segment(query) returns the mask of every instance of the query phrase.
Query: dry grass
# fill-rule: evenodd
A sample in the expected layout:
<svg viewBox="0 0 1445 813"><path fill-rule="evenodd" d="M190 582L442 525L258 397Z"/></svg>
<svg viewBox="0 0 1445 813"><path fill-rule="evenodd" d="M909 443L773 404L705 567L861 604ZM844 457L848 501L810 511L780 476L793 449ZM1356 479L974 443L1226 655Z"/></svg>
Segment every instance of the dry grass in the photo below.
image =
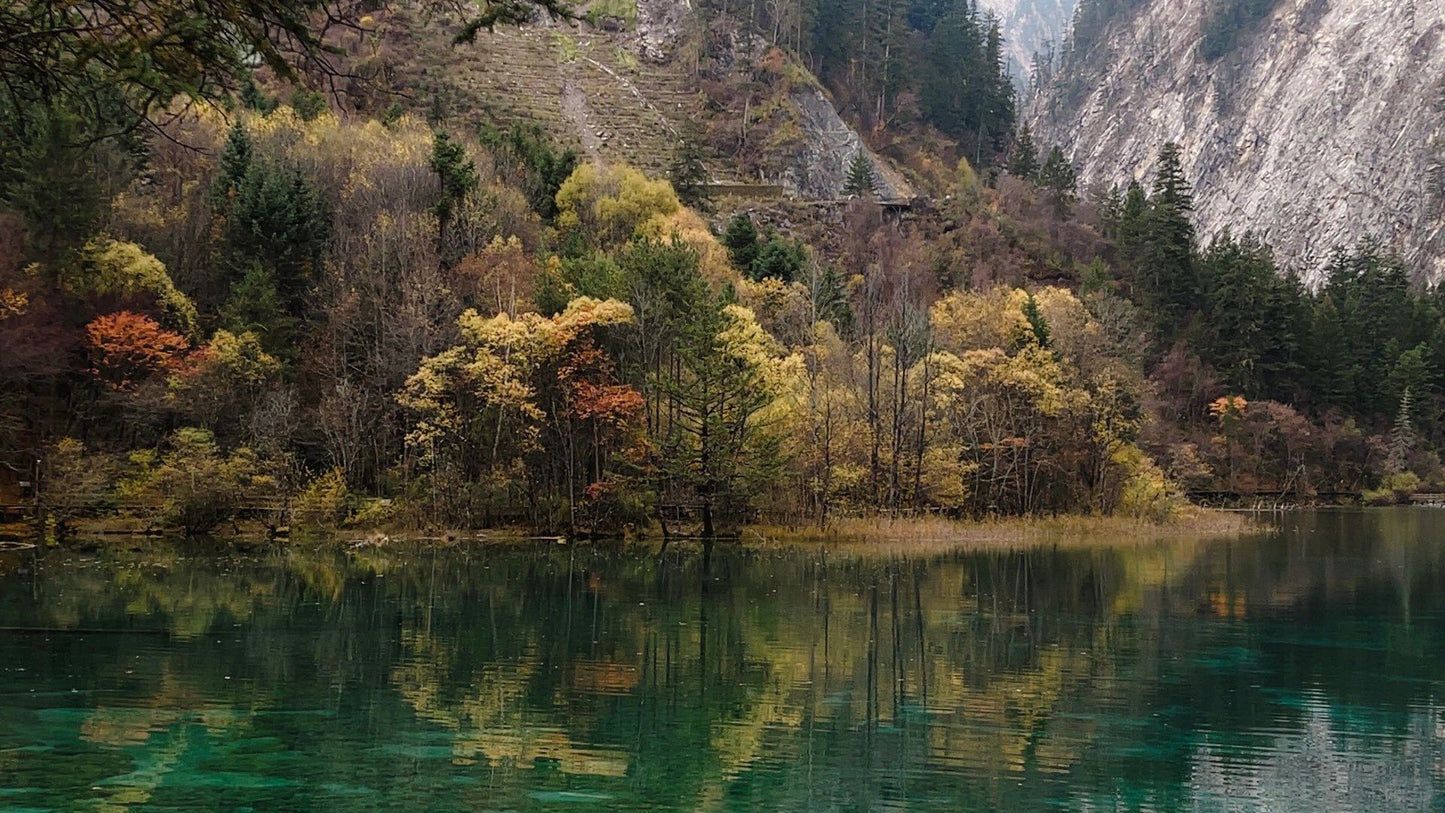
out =
<svg viewBox="0 0 1445 813"><path fill-rule="evenodd" d="M1034 546L1038 545L1104 547L1138 544L1166 540L1239 536L1260 530L1260 526L1245 514L1195 508L1166 524L1120 517L1073 516L1006 519L967 522L940 518L852 518L835 521L825 531L804 527L754 526L744 535L747 542L757 544L823 543L844 548L873 548L904 553L943 549Z"/></svg>

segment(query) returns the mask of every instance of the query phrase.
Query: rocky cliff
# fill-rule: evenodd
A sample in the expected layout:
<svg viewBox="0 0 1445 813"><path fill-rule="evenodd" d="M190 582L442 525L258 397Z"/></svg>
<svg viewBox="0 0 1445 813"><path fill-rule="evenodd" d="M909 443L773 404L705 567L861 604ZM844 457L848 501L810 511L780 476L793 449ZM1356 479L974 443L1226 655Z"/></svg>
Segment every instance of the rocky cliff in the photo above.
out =
<svg viewBox="0 0 1445 813"><path fill-rule="evenodd" d="M1061 40L1070 20L1077 0L981 0L980 6L999 17L1012 70L1024 80L1028 80L1035 53L1044 53Z"/></svg>
<svg viewBox="0 0 1445 813"><path fill-rule="evenodd" d="M1063 143L1088 183L1150 179L1157 146L1169 139L1181 144L1187 171L1196 184L1198 222L1205 236L1228 225L1257 232L1274 245L1279 257L1317 281L1322 261L1332 249L1372 235L1401 253L1421 277L1438 282L1445 273L1445 173L1445 2L1434 0L1279 0L1270 13L1239 32L1228 52L1210 61L1201 47L1209 4L1198 0L1151 0L1115 19L1105 37L1036 101L1031 116L1042 143Z"/></svg>

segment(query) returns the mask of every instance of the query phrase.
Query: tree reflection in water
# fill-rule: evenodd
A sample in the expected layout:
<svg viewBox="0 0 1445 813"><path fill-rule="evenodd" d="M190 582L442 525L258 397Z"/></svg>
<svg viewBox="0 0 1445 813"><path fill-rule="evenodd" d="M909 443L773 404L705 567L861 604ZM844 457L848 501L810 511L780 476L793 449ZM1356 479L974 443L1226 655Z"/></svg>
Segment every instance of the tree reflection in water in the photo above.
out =
<svg viewBox="0 0 1445 813"><path fill-rule="evenodd" d="M1107 549L1057 545L908 557L803 547L694 549L599 545L225 554L164 546L141 553L33 553L5 558L0 578L0 673L5 676L0 744L0 793L18 805L376 805L439 809L534 807L573 802L665 809L920 809L1076 807L1167 808L1242 802L1288 809L1439 806L1445 775L1441 626L1445 514L1405 511L1304 513L1263 538L1125 544Z"/></svg>

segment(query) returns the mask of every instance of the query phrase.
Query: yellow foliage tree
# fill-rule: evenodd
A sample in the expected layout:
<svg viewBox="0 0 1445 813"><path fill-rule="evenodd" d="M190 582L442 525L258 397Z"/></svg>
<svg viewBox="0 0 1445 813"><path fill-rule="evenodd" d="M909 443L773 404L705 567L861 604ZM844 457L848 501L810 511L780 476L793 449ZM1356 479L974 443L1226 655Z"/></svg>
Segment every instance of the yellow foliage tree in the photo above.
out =
<svg viewBox="0 0 1445 813"><path fill-rule="evenodd" d="M75 263L61 272L61 285L70 293L77 296L114 299L122 303L138 302L155 309L164 325L185 335L194 337L197 330L197 311L190 299L175 286L163 263L136 244L103 236L92 239L85 245Z"/></svg>
<svg viewBox="0 0 1445 813"><path fill-rule="evenodd" d="M592 241L600 245L618 245L630 238L635 231L655 217L667 217L679 211L682 207L670 183L665 180L649 180L640 170L624 165L603 165L589 163L578 166L559 189L556 198L559 211L558 224L562 229L579 229Z"/></svg>

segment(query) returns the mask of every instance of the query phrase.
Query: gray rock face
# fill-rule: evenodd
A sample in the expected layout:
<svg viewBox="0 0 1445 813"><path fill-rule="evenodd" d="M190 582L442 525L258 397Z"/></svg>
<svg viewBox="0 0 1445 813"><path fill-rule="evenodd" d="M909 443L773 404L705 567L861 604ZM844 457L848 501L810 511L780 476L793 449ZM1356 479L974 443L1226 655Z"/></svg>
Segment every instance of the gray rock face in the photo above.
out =
<svg viewBox="0 0 1445 813"><path fill-rule="evenodd" d="M1445 277L1445 56L1445 0L1281 0L1272 15L1242 35L1235 51L1210 64L1199 55L1203 16L1209 4L1195 0L1152 0L1139 11L1117 22L1106 43L1087 58L1085 92L1067 100L1062 85L1047 90L1034 104L1031 117L1040 142L1065 144L1086 183L1150 181L1158 145L1171 139L1181 145L1186 171L1196 185L1196 215L1202 234L1209 235L1229 225L1261 235L1275 247L1277 256L1311 281L1319 281L1322 263L1332 249L1372 235L1403 255L1417 273L1433 283Z"/></svg>
<svg viewBox="0 0 1445 813"><path fill-rule="evenodd" d="M691 0L637 0L637 49L644 58L653 62L664 62L670 55L673 49L686 34L693 12Z"/></svg>
<svg viewBox="0 0 1445 813"><path fill-rule="evenodd" d="M869 151L858 134L842 120L834 106L818 88L810 86L794 90L792 98L804 136L802 143L778 178L772 179L797 196L805 199L824 200L840 198L851 165L860 148L867 156L872 166L877 197L885 201L899 201L913 198L914 192L905 179L886 162Z"/></svg>

